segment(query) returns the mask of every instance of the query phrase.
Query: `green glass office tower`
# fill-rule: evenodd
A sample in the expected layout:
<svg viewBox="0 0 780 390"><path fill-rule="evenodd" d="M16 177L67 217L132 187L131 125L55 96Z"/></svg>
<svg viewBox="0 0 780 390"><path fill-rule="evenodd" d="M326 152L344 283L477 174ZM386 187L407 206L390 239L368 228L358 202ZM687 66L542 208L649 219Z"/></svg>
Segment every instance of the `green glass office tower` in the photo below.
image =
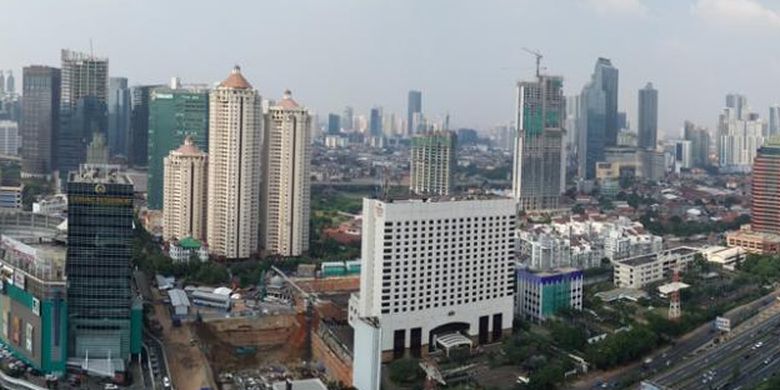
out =
<svg viewBox="0 0 780 390"><path fill-rule="evenodd" d="M115 368L121 366L116 363L127 361L139 344L132 338L133 296L131 285L131 250L133 230L133 185L128 177L118 172L118 167L109 165L89 165L83 164L79 171L71 172L67 183L68 209L68 244L66 262L68 312L69 316L69 331L68 348L70 358L106 361L110 358Z"/></svg>
<svg viewBox="0 0 780 390"><path fill-rule="evenodd" d="M163 205L163 159L173 150L182 145L185 137L189 134L201 150L208 152L208 89L198 87L182 87L172 88L165 87L154 89L151 94L149 106L148 173L148 208L160 210Z"/></svg>

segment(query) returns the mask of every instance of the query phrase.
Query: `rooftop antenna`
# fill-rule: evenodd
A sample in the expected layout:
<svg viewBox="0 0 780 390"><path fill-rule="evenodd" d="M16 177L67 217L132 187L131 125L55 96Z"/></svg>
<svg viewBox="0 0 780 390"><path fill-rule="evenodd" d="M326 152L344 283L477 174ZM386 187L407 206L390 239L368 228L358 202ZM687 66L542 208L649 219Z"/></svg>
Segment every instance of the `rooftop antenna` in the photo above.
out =
<svg viewBox="0 0 780 390"><path fill-rule="evenodd" d="M89 39L90 49L90 57L94 57L93 44L92 38Z"/></svg>
<svg viewBox="0 0 780 390"><path fill-rule="evenodd" d="M540 66L541 60L544 56L537 50L532 50L524 47L522 50L530 54L535 56L536 60L536 76L539 77L540 75Z"/></svg>

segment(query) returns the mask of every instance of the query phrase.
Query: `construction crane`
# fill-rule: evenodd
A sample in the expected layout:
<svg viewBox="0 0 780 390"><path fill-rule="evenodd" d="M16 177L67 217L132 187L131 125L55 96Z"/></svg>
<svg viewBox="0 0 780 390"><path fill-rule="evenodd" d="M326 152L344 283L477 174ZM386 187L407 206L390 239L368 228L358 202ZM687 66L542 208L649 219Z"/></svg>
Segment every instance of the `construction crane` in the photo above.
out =
<svg viewBox="0 0 780 390"><path fill-rule="evenodd" d="M540 73L541 61L543 57L542 53L537 50L532 50L524 47L522 50L536 57L536 76L539 77Z"/></svg>

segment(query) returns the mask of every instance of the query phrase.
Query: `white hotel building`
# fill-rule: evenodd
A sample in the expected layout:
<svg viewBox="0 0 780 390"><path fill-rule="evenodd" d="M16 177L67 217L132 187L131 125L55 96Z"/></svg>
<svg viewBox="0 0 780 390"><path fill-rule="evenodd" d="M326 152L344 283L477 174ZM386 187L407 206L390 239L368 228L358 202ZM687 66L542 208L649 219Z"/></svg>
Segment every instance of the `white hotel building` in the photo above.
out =
<svg viewBox="0 0 780 390"><path fill-rule="evenodd" d="M363 199L361 291L350 298L349 321L356 331L354 369L356 386L361 390L376 383L358 376L367 373L378 373L379 350L384 362L406 355L420 356L436 348L475 343L482 344L496 341L512 328L516 207L515 202L507 197L475 200L405 200L387 201Z"/></svg>

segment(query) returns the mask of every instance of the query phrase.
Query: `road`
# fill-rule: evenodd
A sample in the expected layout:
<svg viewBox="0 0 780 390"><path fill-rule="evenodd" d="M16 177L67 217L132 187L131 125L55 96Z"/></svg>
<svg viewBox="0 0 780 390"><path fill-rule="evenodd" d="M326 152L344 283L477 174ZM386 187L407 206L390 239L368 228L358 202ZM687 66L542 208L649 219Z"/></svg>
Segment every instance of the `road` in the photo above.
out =
<svg viewBox="0 0 780 390"><path fill-rule="evenodd" d="M148 354L148 365L152 369L154 381L152 388L157 389L163 389L162 378L166 377L170 378L168 363L163 346L160 340L155 337L148 332L144 330L144 345Z"/></svg>
<svg viewBox="0 0 780 390"><path fill-rule="evenodd" d="M739 333L723 342L686 359L682 363L674 365L672 369L654 377L649 382L663 389L692 390L734 389L740 386L749 390L778 369L780 351L780 303L765 309L768 314L760 314L756 320L750 320Z"/></svg>
<svg viewBox="0 0 780 390"><path fill-rule="evenodd" d="M711 343L717 334L712 327L712 323L707 323L676 340L673 346L662 349L648 356L652 363L644 364L639 363L609 371L591 375L572 384L571 388L575 390L582 390L594 388L601 382L617 384L632 382L640 378L644 378L664 371L671 367L676 367L688 359L691 354ZM724 314L723 316L731 319L732 324L737 324L744 321L757 313L774 305L777 297L780 296L780 289L744 305L735 308Z"/></svg>
<svg viewBox="0 0 780 390"><path fill-rule="evenodd" d="M136 382L142 383L145 389L163 389L163 377L171 378L167 358L162 341L153 335L146 329L143 330L143 343L141 365L141 371L142 381L138 380ZM157 305L159 299L153 293L150 286L148 278L143 272L136 270L133 273L136 290L143 296L145 302Z"/></svg>

